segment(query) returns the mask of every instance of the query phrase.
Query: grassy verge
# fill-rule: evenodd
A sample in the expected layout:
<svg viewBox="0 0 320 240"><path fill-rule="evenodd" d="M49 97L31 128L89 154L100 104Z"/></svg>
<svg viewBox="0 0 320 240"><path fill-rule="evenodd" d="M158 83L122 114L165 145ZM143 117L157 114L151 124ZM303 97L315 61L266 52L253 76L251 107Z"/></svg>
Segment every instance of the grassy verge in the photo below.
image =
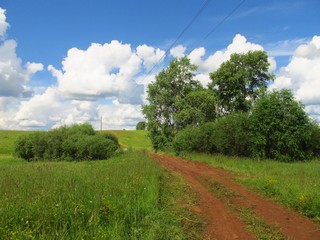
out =
<svg viewBox="0 0 320 240"><path fill-rule="evenodd" d="M185 158L208 163L216 167L220 167L231 171L235 174L235 178L242 183L248 186L252 189L287 206L292 209L299 212L312 219L319 222L320 220L320 191L319 193L320 183L319 179L320 173L320 161L316 160L308 162L285 163L268 160L258 162L252 159L248 159L215 155L199 154L193 153L185 156Z"/></svg>
<svg viewBox="0 0 320 240"><path fill-rule="evenodd" d="M190 219L190 213L181 205L177 199L189 199L188 195L184 188L184 183L178 178L167 173L143 152L128 152L123 155L106 161L97 161L76 163L72 162L51 162L27 163L7 158L1 158L0 165L0 239L197 239L197 234L191 234L184 219ZM197 223L192 229L197 232Z"/></svg>

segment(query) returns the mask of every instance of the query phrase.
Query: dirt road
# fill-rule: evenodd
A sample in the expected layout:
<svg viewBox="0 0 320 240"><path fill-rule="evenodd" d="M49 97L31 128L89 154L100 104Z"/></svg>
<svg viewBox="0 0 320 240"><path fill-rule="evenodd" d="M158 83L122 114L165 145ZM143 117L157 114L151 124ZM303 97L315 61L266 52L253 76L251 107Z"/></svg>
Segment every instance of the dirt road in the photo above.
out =
<svg viewBox="0 0 320 240"><path fill-rule="evenodd" d="M205 221L204 239L211 239L223 240L232 239L239 239L243 240L252 239L265 239L265 235L269 239L286 239L309 240L320 240L320 229L319 225L304 217L283 207L275 202L266 199L247 189L243 186L233 181L231 175L225 170L214 168L206 164L202 163L188 161L175 157L154 153L150 155L162 164L166 169L180 174L199 195L199 205L192 209Z"/></svg>

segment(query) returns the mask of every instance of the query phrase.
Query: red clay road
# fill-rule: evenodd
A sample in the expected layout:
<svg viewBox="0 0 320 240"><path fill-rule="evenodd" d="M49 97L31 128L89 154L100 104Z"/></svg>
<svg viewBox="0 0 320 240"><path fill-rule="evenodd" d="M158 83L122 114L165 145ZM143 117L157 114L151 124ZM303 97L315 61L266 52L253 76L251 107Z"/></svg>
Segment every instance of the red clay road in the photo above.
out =
<svg viewBox="0 0 320 240"><path fill-rule="evenodd" d="M203 163L187 161L179 158L165 155L152 153L151 156L155 159L160 162L163 167L170 171L180 174L187 182L199 195L199 206L197 206L197 212L205 222L204 238L209 239L225 240L230 239L237 239L244 240L255 239L255 236L247 230L246 225L226 204L227 201L216 196L212 191L208 190L201 179L205 179L210 178L235 192L237 196L231 196L229 200L241 207L249 208L260 218L269 225L277 226L281 234L288 239L297 240L320 240L320 226L305 217L287 209L280 205L270 200L266 199L247 189L240 184L233 181L231 175L225 170L213 168L207 164Z"/></svg>

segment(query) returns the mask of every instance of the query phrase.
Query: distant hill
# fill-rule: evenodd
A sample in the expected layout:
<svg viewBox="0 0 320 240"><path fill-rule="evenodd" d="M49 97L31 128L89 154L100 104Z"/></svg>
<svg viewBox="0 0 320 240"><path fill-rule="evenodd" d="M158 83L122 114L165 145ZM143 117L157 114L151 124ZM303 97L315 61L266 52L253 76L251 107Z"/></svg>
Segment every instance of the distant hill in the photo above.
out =
<svg viewBox="0 0 320 240"><path fill-rule="evenodd" d="M152 145L150 140L148 137L148 132L145 130L107 130L103 132L109 132L117 136L119 140L120 145L125 148L141 149L145 149L152 150Z"/></svg>

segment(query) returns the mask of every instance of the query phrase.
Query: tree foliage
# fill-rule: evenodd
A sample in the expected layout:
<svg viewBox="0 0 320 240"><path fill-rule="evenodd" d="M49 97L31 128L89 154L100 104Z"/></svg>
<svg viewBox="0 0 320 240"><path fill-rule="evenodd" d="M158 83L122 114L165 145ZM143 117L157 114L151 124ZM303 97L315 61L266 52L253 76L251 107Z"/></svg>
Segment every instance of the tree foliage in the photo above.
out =
<svg viewBox="0 0 320 240"><path fill-rule="evenodd" d="M175 118L178 124L180 130L188 126L198 126L202 125L207 122L212 121L216 118L216 102L215 98L210 90L201 88L191 92L183 98L178 101L177 104L182 111L176 113Z"/></svg>
<svg viewBox="0 0 320 240"><path fill-rule="evenodd" d="M143 112L148 122L149 135L155 149L162 149L169 145L174 147L176 152L192 151L212 153L220 153L228 155L249 156L260 158L268 158L286 161L304 160L310 157L320 155L320 129L318 124L310 121L301 104L295 100L291 91L287 90L268 92L267 85L275 76L269 72L268 55L263 51L252 51L244 54L232 54L230 60L222 64L218 70L210 74L211 82L206 90L198 81L193 80L196 67L186 58L176 59L171 62L169 66L158 74L155 82L149 85L148 92L148 105L143 106Z"/></svg>
<svg viewBox="0 0 320 240"><path fill-rule="evenodd" d="M235 112L228 115L224 116L220 118L214 123L214 127L212 133L212 142L218 153L235 156L249 156L250 154L248 149L249 131L249 120L248 122L249 117L247 113L241 112Z"/></svg>
<svg viewBox="0 0 320 240"><path fill-rule="evenodd" d="M229 113L235 111L241 111L248 112L254 100L258 98L261 93L266 89L268 82L274 78L274 76L268 72L269 66L268 57L265 51L252 51L242 54L235 53L231 55L230 60L222 63L219 69L210 74L211 82L209 87L213 92L217 99L221 113Z"/></svg>
<svg viewBox="0 0 320 240"><path fill-rule="evenodd" d="M70 126L65 126L46 132L35 132L19 138L16 143L15 150L16 155L28 161L37 160L73 160L71 161L87 160L106 159L112 156L119 146L117 138L113 135L108 133L106 134L96 133L89 123Z"/></svg>
<svg viewBox="0 0 320 240"><path fill-rule="evenodd" d="M155 149L162 148L172 141L173 137L178 130L183 128L181 121L177 120L179 112L180 113L184 110L185 106L181 102L191 92L202 88L200 83L194 79L194 71L196 70L196 66L190 63L189 59L184 57L182 58L173 60L168 67L160 72L156 77L156 81L148 86L148 95L147 99L149 104L142 107L143 111L148 123L148 129L150 133L151 140Z"/></svg>
<svg viewBox="0 0 320 240"><path fill-rule="evenodd" d="M302 104L296 101L291 91L287 90L283 90L279 91L274 91L270 93L265 93L261 98L257 100L253 108L250 119L251 137L251 147L252 155L261 158L273 158L285 161L303 160L308 158L307 143L310 131L310 121L303 108Z"/></svg>
<svg viewBox="0 0 320 240"><path fill-rule="evenodd" d="M213 122L209 122L196 128L192 127L185 128L176 135L173 145L175 150L178 154L185 151L191 151L211 153L219 153L227 155L248 156L250 155L248 148L249 130L248 114L240 112L238 113L233 113L220 118Z"/></svg>
<svg viewBox="0 0 320 240"><path fill-rule="evenodd" d="M138 122L136 126L136 130L145 130L147 125L145 121L141 121L139 122Z"/></svg>

